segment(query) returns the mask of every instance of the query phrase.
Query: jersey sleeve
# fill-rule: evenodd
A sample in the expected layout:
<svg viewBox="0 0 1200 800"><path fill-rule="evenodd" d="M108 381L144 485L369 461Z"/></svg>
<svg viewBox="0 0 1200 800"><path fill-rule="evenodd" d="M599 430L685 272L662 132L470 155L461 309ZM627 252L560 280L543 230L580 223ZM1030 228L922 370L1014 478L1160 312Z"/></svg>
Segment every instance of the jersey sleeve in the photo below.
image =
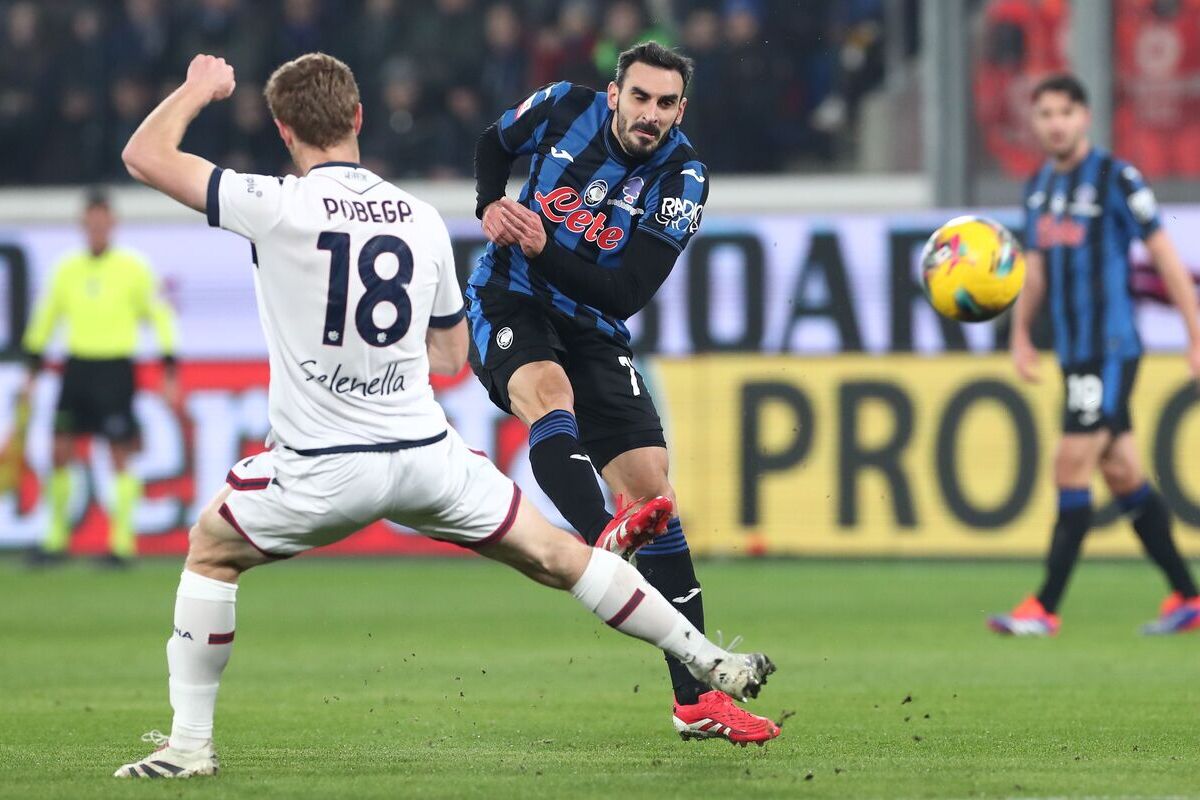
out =
<svg viewBox="0 0 1200 800"><path fill-rule="evenodd" d="M449 232L439 217L437 228L435 250L438 272L438 282L434 297L429 324L430 328L449 328L454 326L465 317L465 308L462 294L458 281L454 257Z"/></svg>
<svg viewBox="0 0 1200 800"><path fill-rule="evenodd" d="M541 139L550 115L556 104L571 91L574 85L564 81L543 86L519 103L511 107L502 114L496 124L502 146L512 155L527 155L533 153Z"/></svg>
<svg viewBox="0 0 1200 800"><path fill-rule="evenodd" d="M644 213L637 229L658 237L669 243L678 251L682 251L701 223L704 206L708 198L709 182L707 169L703 163L694 160L686 162L679 168L663 174L651 187L645 196Z"/></svg>
<svg viewBox="0 0 1200 800"><path fill-rule="evenodd" d="M1115 177L1118 193L1115 205L1117 214L1132 235L1143 240L1155 233L1161 226L1158 204L1152 189L1148 186L1139 170L1131 164L1118 162Z"/></svg>
<svg viewBox="0 0 1200 800"><path fill-rule="evenodd" d="M271 176L238 173L232 170L214 169L209 180L206 201L206 212L209 226L222 228L254 240L271 230L278 222L282 215L283 179Z"/></svg>
<svg viewBox="0 0 1200 800"><path fill-rule="evenodd" d="M161 352L165 356L174 356L177 344L177 323L174 311L162 296L160 281L147 262L137 256L131 256L139 269L137 289L138 293L137 301L141 318L150 322L153 327Z"/></svg>
<svg viewBox="0 0 1200 800"><path fill-rule="evenodd" d="M62 262L54 271L49 286L37 304L23 336L22 347L29 354L40 355L44 352L52 337L63 312L65 287L64 272L66 262Z"/></svg>

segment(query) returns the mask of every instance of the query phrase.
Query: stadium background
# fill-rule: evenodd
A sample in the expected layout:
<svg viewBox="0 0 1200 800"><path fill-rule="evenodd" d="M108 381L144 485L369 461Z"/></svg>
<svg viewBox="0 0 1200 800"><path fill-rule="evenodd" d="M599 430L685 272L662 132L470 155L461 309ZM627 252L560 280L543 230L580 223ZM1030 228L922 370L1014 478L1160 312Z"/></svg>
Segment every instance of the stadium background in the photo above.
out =
<svg viewBox="0 0 1200 800"><path fill-rule="evenodd" d="M364 162L444 210L464 276L482 245L469 178L474 137L506 106L548 80L563 78L602 87L620 48L648 36L679 46L698 61L685 128L710 166L714 181L703 227L655 301L632 322L641 361L667 422L674 476L692 548L703 555L1040 556L1054 503L1048 470L1061 392L1048 358L1040 387L1018 386L1007 363L1005 322L966 328L938 321L915 284L915 257L928 233L950 216L978 208L1015 227L1019 182L1037 161L1023 123L1028 89L1040 75L1073 64L1096 93L1097 140L1140 165L1165 202L1164 222L1193 271L1200 270L1200 205L1192 206L1200 166L1200 2L1092 1L1080 16L1063 0L772 2L768 0L593 2L390 1L129 0L122 2L0 3L0 183L0 410L0 428L10 428L22 371L18 343L30 306L58 258L81 242L76 222L84 184L111 183L120 219L117 242L146 254L180 315L185 414L176 416L149 390L136 400L145 438L137 466L148 485L137 519L142 553L182 553L185 531L238 456L258 449L266 432L266 351L255 310L247 243L206 227L201 217L128 183L118 153L131 131L199 50L227 55L239 71L238 93L202 114L184 144L225 166L262 173L289 169L261 99L261 80L280 61L314 48L332 52L355 67L365 101ZM1200 481L1190 461L1200 445L1200 420L1180 351L1184 332L1139 253L1139 326L1151 351L1133 405L1148 465L1176 512L1184 551L1200 555ZM522 426L495 411L469 371L439 385L439 395L464 437L487 451L552 513L531 478ZM49 372L39 382L21 488L0 498L0 549L36 544L46 527L38 489L49 468L49 427L58 378ZM94 447L75 471L76 551L102 551L110 472L104 447ZM452 549L377 524L330 552L450 553ZM1091 553L1134 555L1136 541L1107 508L1087 546ZM151 389L158 379L148 340L140 380Z"/></svg>

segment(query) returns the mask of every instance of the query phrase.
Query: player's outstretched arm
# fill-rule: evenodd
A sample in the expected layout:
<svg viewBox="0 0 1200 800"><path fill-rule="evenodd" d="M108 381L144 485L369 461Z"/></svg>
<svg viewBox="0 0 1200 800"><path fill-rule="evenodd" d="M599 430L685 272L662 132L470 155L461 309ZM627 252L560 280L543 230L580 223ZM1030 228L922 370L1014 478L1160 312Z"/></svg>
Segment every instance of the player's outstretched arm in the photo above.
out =
<svg viewBox="0 0 1200 800"><path fill-rule="evenodd" d="M1038 354L1033 344L1031 331L1033 321L1043 300L1045 292L1045 283L1044 260L1039 252L1027 251L1025 256L1026 262L1026 281L1014 307L1010 337L1010 346L1015 368L1022 379L1031 382L1038 382L1037 366Z"/></svg>
<svg viewBox="0 0 1200 800"><path fill-rule="evenodd" d="M1168 296L1183 317L1189 341L1188 356L1189 366L1194 377L1200 380L1200 308L1197 301L1196 291L1191 275L1183 263L1165 230L1159 228L1144 240L1156 268L1164 282Z"/></svg>
<svg viewBox="0 0 1200 800"><path fill-rule="evenodd" d="M181 152L179 148L188 126L201 110L211 102L228 98L235 88L234 70L224 59L202 54L195 57L189 66L185 82L154 109L133 134L122 153L122 159L133 177L197 211L205 211L208 182L214 168L212 163L196 155Z"/></svg>

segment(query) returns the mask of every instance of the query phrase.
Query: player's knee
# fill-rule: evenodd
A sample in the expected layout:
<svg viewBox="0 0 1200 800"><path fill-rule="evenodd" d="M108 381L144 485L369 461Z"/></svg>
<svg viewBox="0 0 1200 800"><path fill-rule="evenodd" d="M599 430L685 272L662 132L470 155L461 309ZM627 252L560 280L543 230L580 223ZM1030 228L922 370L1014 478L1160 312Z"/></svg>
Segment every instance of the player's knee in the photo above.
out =
<svg viewBox="0 0 1200 800"><path fill-rule="evenodd" d="M530 425L555 410L564 410L574 414L574 402L573 393L569 386L536 386L532 391L527 393L520 399L514 398L514 408Z"/></svg>
<svg viewBox="0 0 1200 800"><path fill-rule="evenodd" d="M1073 448L1061 448L1057 454L1055 460L1055 478L1058 486L1074 486L1088 482L1094 469L1095 465L1088 453Z"/></svg>
<svg viewBox="0 0 1200 800"><path fill-rule="evenodd" d="M652 473L630 484L625 492L632 497L643 498L666 497L672 504L673 509L678 510L676 493L668 478L665 469L661 474Z"/></svg>
<svg viewBox="0 0 1200 800"><path fill-rule="evenodd" d="M568 590L573 587L585 568L592 549L570 537L556 537L556 541L542 552L539 559L539 569L545 577L543 583L562 590Z"/></svg>
<svg viewBox="0 0 1200 800"><path fill-rule="evenodd" d="M510 403L514 412L528 425L555 410L574 411L574 398L570 383L560 365L547 362L525 365L515 373L508 386Z"/></svg>
<svg viewBox="0 0 1200 800"><path fill-rule="evenodd" d="M244 558L243 545L240 541L234 541L220 534L219 524L223 523L215 510L209 509L202 513L200 519L189 531L186 569L219 580L229 581L236 580L237 575L250 566Z"/></svg>
<svg viewBox="0 0 1200 800"><path fill-rule="evenodd" d="M1114 495L1124 495L1134 491L1141 486L1144 480L1135 466L1124 459L1117 457L1105 457L1099 465L1106 484Z"/></svg>

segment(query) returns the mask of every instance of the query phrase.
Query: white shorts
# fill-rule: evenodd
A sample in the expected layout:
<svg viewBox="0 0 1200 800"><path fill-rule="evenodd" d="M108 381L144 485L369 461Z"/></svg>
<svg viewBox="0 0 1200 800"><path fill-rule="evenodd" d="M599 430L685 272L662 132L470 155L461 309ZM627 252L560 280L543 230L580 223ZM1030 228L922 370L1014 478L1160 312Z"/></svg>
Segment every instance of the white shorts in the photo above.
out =
<svg viewBox="0 0 1200 800"><path fill-rule="evenodd" d="M380 519L390 520L434 538L473 548L498 541L512 527L520 500L520 489L480 452L469 449L452 428L440 442L391 452L356 452L305 457L281 446L245 459L232 468L226 480L233 490L218 511L255 549L272 558L285 558L315 547L331 544Z"/></svg>

